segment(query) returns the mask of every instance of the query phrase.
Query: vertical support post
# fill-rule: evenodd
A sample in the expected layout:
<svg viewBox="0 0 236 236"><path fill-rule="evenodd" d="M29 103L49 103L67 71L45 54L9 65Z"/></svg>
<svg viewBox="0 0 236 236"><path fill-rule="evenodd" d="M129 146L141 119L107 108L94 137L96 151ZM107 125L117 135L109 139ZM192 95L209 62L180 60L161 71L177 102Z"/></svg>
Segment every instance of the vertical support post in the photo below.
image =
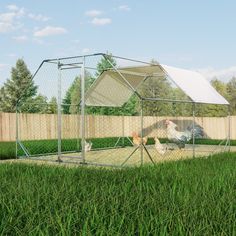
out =
<svg viewBox="0 0 236 236"><path fill-rule="evenodd" d="M192 133L193 137L192 141L193 147L193 158L195 158L195 103L193 102L192 110L193 122L192 128L193 132Z"/></svg>
<svg viewBox="0 0 236 236"><path fill-rule="evenodd" d="M15 155L16 153L16 160L18 157L18 144L19 136L18 131L19 133L18 128L18 104L16 104L16 150Z"/></svg>
<svg viewBox="0 0 236 236"><path fill-rule="evenodd" d="M85 57L83 57L83 60L81 68L81 142L82 148L81 152L82 156L82 163L85 164Z"/></svg>
<svg viewBox="0 0 236 236"><path fill-rule="evenodd" d="M231 122L230 109L230 105L228 105L228 141L227 139L229 147L228 150L230 153L231 147L230 141L231 137Z"/></svg>
<svg viewBox="0 0 236 236"><path fill-rule="evenodd" d="M58 126L57 124L58 134L58 162L59 162L63 161L61 159L62 152L61 154L61 133L62 125L61 108L61 65L59 60L58 62L58 96L57 101L58 99L57 104L57 118Z"/></svg>
<svg viewBox="0 0 236 236"><path fill-rule="evenodd" d="M122 114L122 147L126 146L125 145L125 138L124 135L125 137L124 126L124 114Z"/></svg>
<svg viewBox="0 0 236 236"><path fill-rule="evenodd" d="M77 115L76 124L77 143L76 146L76 152L79 152L81 143L80 142L80 105L77 106L76 104Z"/></svg>
<svg viewBox="0 0 236 236"><path fill-rule="evenodd" d="M140 113L141 117L141 125L140 123L141 127L141 143L143 140L143 99L140 99L140 103L141 109ZM143 144L140 145L141 157L141 165L143 165Z"/></svg>

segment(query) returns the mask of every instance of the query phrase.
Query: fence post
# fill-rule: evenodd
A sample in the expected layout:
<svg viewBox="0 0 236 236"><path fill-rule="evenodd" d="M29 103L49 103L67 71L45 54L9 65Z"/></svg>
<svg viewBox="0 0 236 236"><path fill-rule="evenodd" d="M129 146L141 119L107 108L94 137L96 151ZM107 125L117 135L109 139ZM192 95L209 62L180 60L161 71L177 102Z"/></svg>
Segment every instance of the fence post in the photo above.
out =
<svg viewBox="0 0 236 236"><path fill-rule="evenodd" d="M16 148L15 152L16 156L16 160L18 157L18 139L19 141L18 132L18 104L16 104L16 115L15 113L16 121Z"/></svg>
<svg viewBox="0 0 236 236"><path fill-rule="evenodd" d="M85 57L83 57L83 60L81 68L81 142L82 148L81 152L82 156L82 163L85 164Z"/></svg>
<svg viewBox="0 0 236 236"><path fill-rule="evenodd" d="M193 158L195 158L195 103L193 102L192 110L193 120L192 130L193 130L192 134L193 138L192 145L193 143Z"/></svg>
<svg viewBox="0 0 236 236"><path fill-rule="evenodd" d="M57 110L57 119L58 123L57 127L58 131L58 162L59 162L63 161L61 159L61 132L62 126L61 107L61 65L59 59L58 61L58 93Z"/></svg>

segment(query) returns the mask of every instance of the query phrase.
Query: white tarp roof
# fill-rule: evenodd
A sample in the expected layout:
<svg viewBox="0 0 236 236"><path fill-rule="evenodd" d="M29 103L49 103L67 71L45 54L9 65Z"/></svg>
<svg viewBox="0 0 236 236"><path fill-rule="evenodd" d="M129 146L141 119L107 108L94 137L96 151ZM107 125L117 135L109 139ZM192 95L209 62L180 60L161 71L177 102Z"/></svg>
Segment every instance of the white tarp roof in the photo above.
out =
<svg viewBox="0 0 236 236"><path fill-rule="evenodd" d="M188 70L172 67L164 65L161 65L170 77L183 92L191 98L193 102L199 103L220 104L229 104L227 100L216 91L212 86L200 73Z"/></svg>
<svg viewBox="0 0 236 236"><path fill-rule="evenodd" d="M139 85L149 76L156 76L156 80L160 76L164 77L169 76L172 81L194 102L198 103L219 104L228 104L227 100L218 93L211 85L200 73L159 64L160 65L151 65L134 67L122 68L118 68L117 71L113 70L109 70L105 71L98 77L96 81L93 85L88 91L86 95L86 99L85 103L89 106L103 106L120 107L126 102L127 102Z"/></svg>

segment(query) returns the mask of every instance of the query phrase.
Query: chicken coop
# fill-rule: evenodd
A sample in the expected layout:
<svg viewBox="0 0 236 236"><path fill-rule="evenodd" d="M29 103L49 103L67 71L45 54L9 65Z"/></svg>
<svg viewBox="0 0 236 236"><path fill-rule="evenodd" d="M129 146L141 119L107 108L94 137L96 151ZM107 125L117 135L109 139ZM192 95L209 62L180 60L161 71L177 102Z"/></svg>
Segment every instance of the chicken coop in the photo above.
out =
<svg viewBox="0 0 236 236"><path fill-rule="evenodd" d="M225 98L220 95L202 75L196 72L164 65L154 61L146 62L115 56L109 54L100 53L96 54L44 60L32 77L32 82L37 86L39 95L30 101L19 99L16 111L16 154L18 158L26 158L47 161L56 161L62 163L72 163L109 166L121 166L138 165L205 156L230 150L230 127L229 104Z"/></svg>

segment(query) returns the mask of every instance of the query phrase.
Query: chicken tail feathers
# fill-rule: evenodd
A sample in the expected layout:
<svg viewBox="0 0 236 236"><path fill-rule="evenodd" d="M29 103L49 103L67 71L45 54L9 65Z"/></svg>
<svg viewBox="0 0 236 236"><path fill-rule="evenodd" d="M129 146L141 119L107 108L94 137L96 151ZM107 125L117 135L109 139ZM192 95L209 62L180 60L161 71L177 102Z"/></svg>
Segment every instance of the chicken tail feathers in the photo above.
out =
<svg viewBox="0 0 236 236"><path fill-rule="evenodd" d="M204 132L202 127L198 125L192 125L187 128L187 130L191 133L192 139L193 137L196 138L202 138L204 136Z"/></svg>

